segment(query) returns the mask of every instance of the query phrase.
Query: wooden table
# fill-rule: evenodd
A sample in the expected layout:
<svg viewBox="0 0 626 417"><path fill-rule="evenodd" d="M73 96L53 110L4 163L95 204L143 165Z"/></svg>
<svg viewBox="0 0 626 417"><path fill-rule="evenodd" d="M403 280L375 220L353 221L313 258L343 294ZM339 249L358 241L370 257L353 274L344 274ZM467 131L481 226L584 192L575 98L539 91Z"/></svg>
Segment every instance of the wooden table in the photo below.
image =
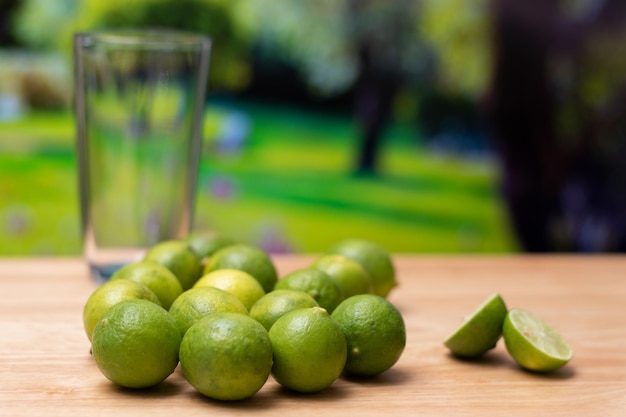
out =
<svg viewBox="0 0 626 417"><path fill-rule="evenodd" d="M594 416L626 416L626 256L581 257L467 256L463 257L395 255L400 285L389 297L405 317L407 328L407 346L399 362L390 370L373 380L363 381L340 379L327 390L313 395L296 395L281 388L271 378L261 391L250 400L233 403L216 402L202 397L183 378L179 369L157 388L138 391L119 389L101 375L89 354L89 344L82 327L82 306L95 287L80 259L0 259L0 416L163 416L270 415L274 416L391 415L395 416L458 415L537 416L551 415ZM442 341L477 305L493 292L500 292L509 306L528 309L552 324L572 346L576 356L567 366L552 374L540 375L522 371L507 354L502 342L480 362L457 361L447 353ZM275 261L281 274L305 265L311 260L309 256L275 256Z"/></svg>

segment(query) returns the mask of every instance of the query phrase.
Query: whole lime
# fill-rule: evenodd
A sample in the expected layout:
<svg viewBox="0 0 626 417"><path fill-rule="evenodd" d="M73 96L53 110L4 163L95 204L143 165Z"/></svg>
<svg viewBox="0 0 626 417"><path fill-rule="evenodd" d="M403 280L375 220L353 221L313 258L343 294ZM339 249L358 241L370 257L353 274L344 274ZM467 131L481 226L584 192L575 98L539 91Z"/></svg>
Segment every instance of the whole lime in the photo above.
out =
<svg viewBox="0 0 626 417"><path fill-rule="evenodd" d="M160 242L149 249L144 256L144 260L158 263L170 269L179 280L184 291L191 288L200 276L202 268L201 261L191 249L186 241L180 240L170 240L168 241Z"/></svg>
<svg viewBox="0 0 626 417"><path fill-rule="evenodd" d="M169 312L176 321L182 336L198 320L207 315L219 312L232 312L244 314L248 314L248 311L241 301L234 295L218 288L207 286L194 287L184 292L174 302L170 308Z"/></svg>
<svg viewBox="0 0 626 417"><path fill-rule="evenodd" d="M267 331L260 323L246 315L226 312L208 315L191 326L183 338L180 349L180 361L183 374L193 387L205 396L220 400L241 400L252 396L261 389L269 377L272 366L272 348Z"/></svg>
<svg viewBox="0 0 626 417"><path fill-rule="evenodd" d="M237 269L246 272L254 277L261 285L266 293L272 290L277 280L277 272L274 263L268 254L261 249L254 246L243 244L236 244L227 246L217 251L210 257L204 269L203 275L218 269Z"/></svg>
<svg viewBox="0 0 626 417"><path fill-rule="evenodd" d="M306 292L322 307L330 313L344 298L341 289L334 280L329 277L325 272L315 268L310 267L295 270L289 273L276 282L275 290L282 289L288 289Z"/></svg>
<svg viewBox="0 0 626 417"><path fill-rule="evenodd" d="M306 393L318 392L330 386L340 375L344 367L346 359L346 339L339 325L331 319L326 310L320 307L297 309L285 314L276 321L269 331L269 335L274 353L274 364L272 370L272 374L278 383L291 390Z"/></svg>
<svg viewBox="0 0 626 417"><path fill-rule="evenodd" d="M235 269L220 269L208 273L200 278L193 287L205 286L209 286L221 289L235 295L243 303L248 311L256 301L265 295L265 291L259 282L249 274L243 271Z"/></svg>
<svg viewBox="0 0 626 417"><path fill-rule="evenodd" d="M345 369L346 373L358 376L375 376L391 368L401 356L406 343L406 331L404 321L396 307L383 297L371 294L364 294L351 297L343 301L332 314L332 319L339 324L345 335L348 347L348 354Z"/></svg>
<svg viewBox="0 0 626 417"><path fill-rule="evenodd" d="M122 301L132 299L145 299L161 306L161 303L157 296L145 285L140 283L128 280L117 280L107 282L95 289L88 298L83 309L83 325L88 338L92 341L92 334L98 322L104 313L112 307Z"/></svg>
<svg viewBox="0 0 626 417"><path fill-rule="evenodd" d="M145 285L152 290L159 299L163 308L168 309L174 301L183 291L181 284L173 272L164 266L155 262L147 261L141 261L126 265L117 271L111 276L111 280L125 279L137 282Z"/></svg>
<svg viewBox="0 0 626 417"><path fill-rule="evenodd" d="M308 308L318 306L318 303L308 294L302 291L284 289L282 290L278 289L266 294L255 303L249 311L250 316L261 323L268 331L276 321L285 314L293 310L300 308Z"/></svg>
<svg viewBox="0 0 626 417"><path fill-rule="evenodd" d="M94 329L92 341L92 355L100 371L113 382L121 386L131 388L143 388L153 386L165 380L174 370L178 363L178 353L181 341L181 335L175 321L165 309L149 301L140 299L122 301L110 308L102 317Z"/></svg>
<svg viewBox="0 0 626 417"><path fill-rule="evenodd" d="M373 285L373 293L385 298L389 293L397 284L394 267L391 256L388 251L376 243L363 239L348 239L337 244L330 252L343 255L360 263L369 275Z"/></svg>
<svg viewBox="0 0 626 417"><path fill-rule="evenodd" d="M218 250L222 248L236 243L236 241L220 233L212 231L194 231L187 236L185 240L189 243L190 248L195 252L199 259L204 259L210 257Z"/></svg>
<svg viewBox="0 0 626 417"><path fill-rule="evenodd" d="M359 262L342 255L334 254L328 254L322 256L315 261L312 266L325 272L330 278L334 280L341 289L345 298L359 294L366 294L372 292L373 286L369 275Z"/></svg>

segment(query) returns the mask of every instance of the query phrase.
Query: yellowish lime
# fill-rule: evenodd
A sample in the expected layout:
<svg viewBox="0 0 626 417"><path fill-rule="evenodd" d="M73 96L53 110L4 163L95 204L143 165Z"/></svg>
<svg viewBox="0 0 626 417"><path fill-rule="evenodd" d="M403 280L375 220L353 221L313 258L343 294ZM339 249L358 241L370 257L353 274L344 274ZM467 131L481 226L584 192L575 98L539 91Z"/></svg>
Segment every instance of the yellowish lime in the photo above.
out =
<svg viewBox="0 0 626 417"><path fill-rule="evenodd" d="M126 279L144 284L156 294L164 308L168 309L174 301L183 291L181 284L175 275L169 269L162 265L154 262L146 261L141 261L126 265L117 271L112 275L111 280Z"/></svg>
<svg viewBox="0 0 626 417"><path fill-rule="evenodd" d="M144 256L144 260L158 263L170 269L179 280L183 289L186 290L192 287L199 277L202 269L201 261L191 249L186 241L180 240L172 240L159 243L150 248Z"/></svg>
<svg viewBox="0 0 626 417"><path fill-rule="evenodd" d="M232 239L222 234L212 231L196 231L189 234L185 239L189 244L190 248L195 252L199 259L204 259L210 257L218 250L222 248L237 243Z"/></svg>
<svg viewBox="0 0 626 417"><path fill-rule="evenodd" d="M300 308L309 308L318 306L318 303L308 294L302 291L290 290L286 289L282 290L278 289L266 294L255 303L250 310L249 315L253 318L261 323L268 331L278 318L291 311Z"/></svg>
<svg viewBox="0 0 626 417"><path fill-rule="evenodd" d="M215 313L201 319L188 329L183 338L180 349L180 361L183 374L193 387L208 398L231 401L248 398L258 392L268 379L272 366L272 348L267 331L260 323L246 315L235 313Z"/></svg>
<svg viewBox="0 0 626 417"><path fill-rule="evenodd" d="M345 369L346 373L357 376L375 376L389 369L398 361L406 345L406 331L403 318L395 306L383 297L371 294L364 294L351 297L343 301L332 314L332 318L341 328L346 337L348 348L348 354Z"/></svg>
<svg viewBox="0 0 626 417"><path fill-rule="evenodd" d="M272 374L278 383L291 390L306 393L318 392L332 385L335 380L340 376L346 361L346 339L339 325L331 319L326 310L320 307L297 309L285 314L276 321L269 331L269 335L274 353L274 364L272 370Z"/></svg>
<svg viewBox="0 0 626 417"><path fill-rule="evenodd" d="M319 305L330 313L344 298L341 289L334 280L333 280L324 272L315 268L311 267L295 270L286 275L276 283L275 289L288 289L302 291L308 293Z"/></svg>
<svg viewBox="0 0 626 417"><path fill-rule="evenodd" d="M525 369L538 372L549 372L560 368L569 362L573 356L573 351L560 334L550 325L538 317L529 312L519 309L511 309L505 317L503 327L503 336L507 350L518 364Z"/></svg>
<svg viewBox="0 0 626 417"><path fill-rule="evenodd" d="M218 288L207 286L202 286L189 289L176 299L170 308L169 312L176 321L180 331L184 335L191 325L203 317L218 312L233 312L243 314L248 314L248 311L242 302L234 295Z"/></svg>
<svg viewBox="0 0 626 417"><path fill-rule="evenodd" d="M161 305L160 301L153 291L143 284L128 280L119 280L115 281L109 281L100 286L93 291L85 303L83 310L83 319L84 329L89 340L91 340L93 331L103 314L113 306L122 301L130 299L146 299L158 305Z"/></svg>
<svg viewBox="0 0 626 417"><path fill-rule="evenodd" d="M503 300L499 294L494 294L489 297L467 318L465 322L446 338L444 342L445 346L455 355L463 357L479 357L495 347L502 333L502 328L505 317L507 313L507 308Z"/></svg>
<svg viewBox="0 0 626 417"><path fill-rule="evenodd" d="M385 298L389 293L397 284L394 267L391 256L388 251L376 243L365 239L349 239L341 242L332 249L331 253L340 254L359 262L370 276L373 286L373 293Z"/></svg>
<svg viewBox="0 0 626 417"><path fill-rule="evenodd" d="M266 293L272 290L277 280L277 272L274 263L268 254L264 251L254 246L243 244L236 244L224 247L213 254L209 259L204 269L203 276L217 269L237 269L246 272L254 277L262 286Z"/></svg>
<svg viewBox="0 0 626 417"><path fill-rule="evenodd" d="M157 385L168 377L175 369L178 363L178 354L181 341L181 336L175 321L166 310L154 303L141 299L122 301L109 309L102 317L94 329L92 343L92 354L99 369L109 380L121 386L131 388L143 388Z"/></svg>
<svg viewBox="0 0 626 417"><path fill-rule="evenodd" d="M364 269L361 264L354 260L338 254L330 254L322 256L315 261L312 266L325 272L330 278L334 280L341 289L345 299L354 295L370 293L373 287L369 275Z"/></svg>
<svg viewBox="0 0 626 417"><path fill-rule="evenodd" d="M248 311L256 301L265 295L265 291L259 282L249 274L243 271L234 269L220 269L211 272L203 276L196 282L195 287L205 286L209 286L221 289L235 295L244 305Z"/></svg>

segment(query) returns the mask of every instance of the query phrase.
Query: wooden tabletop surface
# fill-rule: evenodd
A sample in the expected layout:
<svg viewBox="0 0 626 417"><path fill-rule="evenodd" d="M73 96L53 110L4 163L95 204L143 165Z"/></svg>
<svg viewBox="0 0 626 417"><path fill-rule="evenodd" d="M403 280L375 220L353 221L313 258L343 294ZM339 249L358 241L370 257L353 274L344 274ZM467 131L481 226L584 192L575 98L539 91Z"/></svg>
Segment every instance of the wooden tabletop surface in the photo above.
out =
<svg viewBox="0 0 626 417"><path fill-rule="evenodd" d="M201 396L183 378L179 369L157 388L137 391L120 389L107 380L99 371L89 353L89 343L82 328L82 307L88 296L96 287L82 261L76 258L35 259L0 259L0 416L188 416L247 415L302 416L367 415L418 416L434 415L493 416L626 416L626 256L578 256L414 256L397 254L394 258L400 285L388 297L402 313L407 327L407 346L400 360L392 369L372 380L338 379L328 390L312 395L299 395L283 390L272 378L252 399L232 403L212 401ZM508 306L527 309L553 325L565 338L574 350L574 357L569 364L555 373L542 375L522 371L507 354L502 341L479 362L459 361L448 354L441 341L478 305L493 292L500 292ZM311 256L274 256L280 274L309 264Z"/></svg>

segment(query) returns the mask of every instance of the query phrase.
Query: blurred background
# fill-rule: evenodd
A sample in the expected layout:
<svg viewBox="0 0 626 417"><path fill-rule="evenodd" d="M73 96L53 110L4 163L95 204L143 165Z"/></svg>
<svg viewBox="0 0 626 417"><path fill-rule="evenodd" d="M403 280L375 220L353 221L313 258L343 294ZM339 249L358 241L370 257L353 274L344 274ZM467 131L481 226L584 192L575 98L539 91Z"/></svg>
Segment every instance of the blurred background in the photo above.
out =
<svg viewBox="0 0 626 417"><path fill-rule="evenodd" d="M372 239L394 252L444 253L571 252L617 252L626 249L626 141L626 53L626 3L621 0L249 0L0 0L0 256L73 255L81 253L72 100L72 34L77 31L116 27L169 27L206 33L214 39L204 130L204 142L194 228L214 230L273 252L320 252L348 236Z"/></svg>

